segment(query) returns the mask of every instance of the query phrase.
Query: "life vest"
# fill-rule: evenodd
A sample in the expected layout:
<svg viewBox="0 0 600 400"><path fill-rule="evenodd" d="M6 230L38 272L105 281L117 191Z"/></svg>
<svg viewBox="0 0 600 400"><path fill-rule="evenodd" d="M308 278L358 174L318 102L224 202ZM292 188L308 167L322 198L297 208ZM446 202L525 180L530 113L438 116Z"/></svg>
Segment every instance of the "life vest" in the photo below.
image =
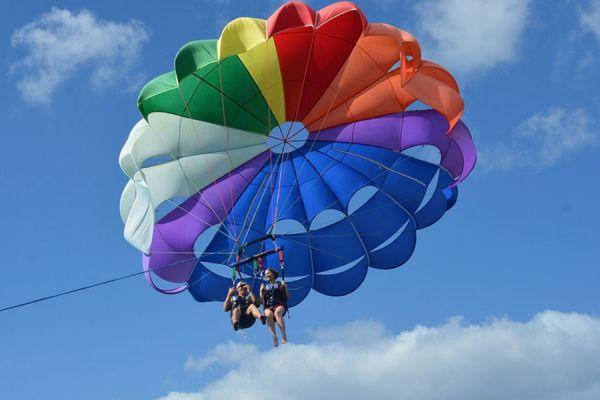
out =
<svg viewBox="0 0 600 400"><path fill-rule="evenodd" d="M250 294L246 295L248 296L241 296L233 295L231 299L232 309L236 308L237 307L241 307L244 311L252 302Z"/></svg>
<svg viewBox="0 0 600 400"><path fill-rule="evenodd" d="M280 282L273 283L265 283L265 307L271 307L280 304L286 306L287 304L287 299L285 291Z"/></svg>

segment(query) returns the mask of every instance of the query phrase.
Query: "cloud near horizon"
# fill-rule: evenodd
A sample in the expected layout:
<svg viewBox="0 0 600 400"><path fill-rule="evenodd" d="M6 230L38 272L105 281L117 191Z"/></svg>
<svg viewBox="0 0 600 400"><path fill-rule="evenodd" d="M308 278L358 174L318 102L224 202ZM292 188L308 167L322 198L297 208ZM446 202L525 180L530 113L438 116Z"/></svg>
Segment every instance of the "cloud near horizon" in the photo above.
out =
<svg viewBox="0 0 600 400"><path fill-rule="evenodd" d="M11 72L19 77L16 86L22 97L29 105L48 106L52 103L52 97L62 84L75 77L76 73L84 68L91 71L90 82L94 88L113 85L118 82L127 82L127 74L139 58L142 46L149 38L149 31L141 22L133 20L126 23L98 20L92 12L85 10L76 13L65 9L53 8L48 12L14 31L10 44L15 48L22 48L25 52L24 56L10 67Z"/></svg>
<svg viewBox="0 0 600 400"><path fill-rule="evenodd" d="M424 48L424 58L435 61L445 67L454 75L464 79L482 74L498 65L512 62L517 56L520 43L529 19L529 0L494 0L485 2L477 0L426 0L415 4L414 9L417 19L417 29L416 33Z"/></svg>
<svg viewBox="0 0 600 400"><path fill-rule="evenodd" d="M263 351L252 345L229 342L218 346L201 357L188 357L185 370L199 372L218 366L229 370L223 376L205 385L196 393L171 392L160 400L281 399L309 399L336 398L349 400L370 398L383 399L438 400L494 400L517 399L540 400L594 400L600 397L600 319L587 315L546 311L525 322L515 322L508 319L492 319L483 324L467 324L457 317L438 327L418 326L411 330L392 335L380 322L362 321L314 331L308 344L289 344L273 350Z"/></svg>

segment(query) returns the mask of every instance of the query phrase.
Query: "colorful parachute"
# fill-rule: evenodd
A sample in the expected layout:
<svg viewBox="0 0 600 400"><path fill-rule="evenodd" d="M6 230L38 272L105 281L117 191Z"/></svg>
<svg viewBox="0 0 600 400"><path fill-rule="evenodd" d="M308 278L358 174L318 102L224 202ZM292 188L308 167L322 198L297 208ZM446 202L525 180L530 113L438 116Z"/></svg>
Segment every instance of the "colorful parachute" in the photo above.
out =
<svg viewBox="0 0 600 400"><path fill-rule="evenodd" d="M286 280L292 293L291 306L300 303L312 289L333 296L348 294L360 286L370 268L391 269L406 263L414 250L417 230L435 223L457 200L457 186L473 169L477 155L469 132L460 120L464 103L454 78L440 66L422 59L418 42L408 33L385 23L368 23L360 8L349 2L335 3L317 12L301 2L289 2L267 19L241 18L229 22L218 40L201 40L187 43L175 57L175 70L151 80L141 91L137 105L143 117L133 128L120 154L120 165L130 179L120 199L126 239L143 253L143 265L152 286L166 294L188 290L197 301L223 300L231 281L231 267L242 248L247 256L279 246L285 249ZM439 149L439 163L410 156L405 150L424 145ZM257 277L252 263L240 266L234 273L250 281ZM160 289L155 282L155 276L178 284L172 289ZM427 105L429 110L405 111L416 100ZM266 256L266 265L277 265L277 254ZM272 234L275 240L251 241Z"/></svg>

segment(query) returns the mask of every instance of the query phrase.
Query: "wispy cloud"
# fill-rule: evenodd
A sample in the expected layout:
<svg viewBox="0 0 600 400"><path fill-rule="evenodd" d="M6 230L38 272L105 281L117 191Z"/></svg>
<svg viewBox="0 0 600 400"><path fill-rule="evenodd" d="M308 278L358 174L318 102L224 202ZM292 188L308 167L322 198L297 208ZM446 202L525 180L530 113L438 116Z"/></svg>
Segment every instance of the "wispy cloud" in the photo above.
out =
<svg viewBox="0 0 600 400"><path fill-rule="evenodd" d="M569 27L567 33L562 35L557 39L554 66L553 77L569 85L586 86L592 74L596 73L599 57L598 46L600 46L600 0L592 0L573 8L577 14L578 21L577 25ZM554 29L553 25L550 29Z"/></svg>
<svg viewBox="0 0 600 400"><path fill-rule="evenodd" d="M17 29L12 36L11 43L13 47L25 49L24 57L11 66L11 72L19 76L17 87L24 100L33 105L49 106L53 95L66 80L74 78L77 72L85 68L90 71L89 79L92 86L97 88L127 81L127 74L138 60L142 46L149 38L148 30L141 22L133 20L126 23L99 20L89 11L72 12L64 9L53 8L33 21Z"/></svg>
<svg viewBox="0 0 600 400"><path fill-rule="evenodd" d="M595 130L596 124L583 108L569 110L557 107L553 107L542 113L536 113L523 123L504 141L488 147L483 147L480 152L478 158L479 165L486 170L509 170L517 168L528 167L542 168L554 165L561 159L570 155L588 146L598 144L599 136Z"/></svg>
<svg viewBox="0 0 600 400"><path fill-rule="evenodd" d="M588 7L579 10L579 20L581 29L585 32L593 33L600 44L600 0L593 0L589 2Z"/></svg>
<svg viewBox="0 0 600 400"><path fill-rule="evenodd" d="M428 0L416 3L417 27L419 37L425 49L425 58L435 60L455 74L463 78L484 73L497 65L510 62L517 57L519 46L529 15L529 0L493 0L489 1L471 0Z"/></svg>
<svg viewBox="0 0 600 400"><path fill-rule="evenodd" d="M200 363L203 367L217 363L230 369L225 375L194 393L170 393L161 400L213 400L237 398L278 399L312 399L331 398L352 400L365 398L426 400L443 398L448 400L503 399L554 400L566 399L589 400L600 398L600 365L597 361L600 356L600 319L584 315L546 311L523 323L500 318L481 325L468 325L455 318L441 326L430 328L420 326L393 336L377 323L362 322L331 328L324 332L315 332L311 343L304 345L285 345L278 349L262 352L252 345L226 344L208 354Z"/></svg>

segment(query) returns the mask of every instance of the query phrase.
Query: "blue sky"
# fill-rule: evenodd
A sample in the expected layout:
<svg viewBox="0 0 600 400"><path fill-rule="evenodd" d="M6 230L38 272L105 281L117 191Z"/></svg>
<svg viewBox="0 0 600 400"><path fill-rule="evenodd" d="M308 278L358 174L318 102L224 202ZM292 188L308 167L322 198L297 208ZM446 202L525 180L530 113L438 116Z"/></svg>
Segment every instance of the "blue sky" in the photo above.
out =
<svg viewBox="0 0 600 400"><path fill-rule="evenodd" d="M231 398L243 383L247 396L309 398L316 392L363 399L367 392L382 398L397 398L399 387L406 398L421 399L446 398L507 398L505 389L494 386L500 381L514 382L512 398L547 399L591 399L600 396L600 345L599 198L600 90L600 2L496 0L487 5L467 0L409 2L383 0L357 2L370 21L391 23L413 33L422 45L424 58L442 64L458 78L466 105L464 118L477 144L480 160L473 174L461 185L458 203L441 221L419 233L416 251L407 264L394 271L370 271L364 284L350 296L332 299L313 292L287 319L291 345L272 351L267 331L257 327L242 335L233 333L219 303L198 304L187 294L170 297L153 292L141 277L0 314L0 399L150 399L187 400ZM0 307L141 270L140 254L123 240L118 204L126 180L117 163L118 153L139 116L136 106L137 93L145 81L171 69L176 50L190 40L218 37L224 23L238 16L267 17L280 3L219 1L144 1L115 2L47 1L0 2L1 107L7 112L0 122L4 153L0 163L1 207ZM257 372L254 363L276 369L272 374ZM317 10L328 2L311 1ZM557 383L541 386L543 378Z"/></svg>

